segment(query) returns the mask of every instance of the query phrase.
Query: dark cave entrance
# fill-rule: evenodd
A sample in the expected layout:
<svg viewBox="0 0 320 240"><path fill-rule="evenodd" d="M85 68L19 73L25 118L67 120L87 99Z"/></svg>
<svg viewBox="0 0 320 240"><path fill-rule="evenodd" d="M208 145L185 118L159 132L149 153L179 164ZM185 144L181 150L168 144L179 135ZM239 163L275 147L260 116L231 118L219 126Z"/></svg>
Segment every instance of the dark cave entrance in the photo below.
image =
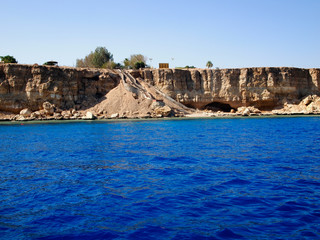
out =
<svg viewBox="0 0 320 240"><path fill-rule="evenodd" d="M208 104L202 109L206 110L204 109L209 110L211 110L215 112L220 111L226 112L230 112L230 111L235 108L232 108L229 104L218 102L213 102Z"/></svg>

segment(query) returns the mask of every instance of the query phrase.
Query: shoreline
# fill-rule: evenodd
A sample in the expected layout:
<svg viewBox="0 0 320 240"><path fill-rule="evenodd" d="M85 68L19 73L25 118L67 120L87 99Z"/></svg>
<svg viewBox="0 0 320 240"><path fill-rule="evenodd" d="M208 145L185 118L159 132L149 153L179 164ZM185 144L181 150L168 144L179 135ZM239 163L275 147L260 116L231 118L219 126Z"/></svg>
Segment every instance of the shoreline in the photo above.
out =
<svg viewBox="0 0 320 240"><path fill-rule="evenodd" d="M287 113L283 114L259 114L247 116L236 114L223 114L212 116L195 116L173 117L151 118L118 118L96 119L92 119L88 120L84 119L58 119L60 120L52 119L42 119L18 121L12 120L0 120L0 125L13 125L36 124L51 124L72 123L100 123L107 122L111 123L112 122L116 123L123 122L158 121L168 121L191 120L197 120L202 119L200 120L227 119L247 119L270 118L284 118L307 117L320 117L320 113L314 114L316 113L304 113L306 114L298 113Z"/></svg>

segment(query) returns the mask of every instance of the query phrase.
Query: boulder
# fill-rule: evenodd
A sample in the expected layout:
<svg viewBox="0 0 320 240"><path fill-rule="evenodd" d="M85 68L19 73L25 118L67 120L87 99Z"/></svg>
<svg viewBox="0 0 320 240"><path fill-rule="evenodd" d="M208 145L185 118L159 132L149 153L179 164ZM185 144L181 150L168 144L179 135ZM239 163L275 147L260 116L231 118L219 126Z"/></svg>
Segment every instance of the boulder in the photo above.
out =
<svg viewBox="0 0 320 240"><path fill-rule="evenodd" d="M71 116L70 111L62 111L61 114L63 117L70 117Z"/></svg>
<svg viewBox="0 0 320 240"><path fill-rule="evenodd" d="M83 117L82 118L82 119L87 120L92 120L96 119L95 115L91 112L87 112L85 116Z"/></svg>
<svg viewBox="0 0 320 240"><path fill-rule="evenodd" d="M36 111L36 112L31 113L30 117L31 115L31 118L37 118L41 117L41 115L40 111Z"/></svg>
<svg viewBox="0 0 320 240"><path fill-rule="evenodd" d="M111 118L118 118L119 117L119 113L115 113L111 115Z"/></svg>
<svg viewBox="0 0 320 240"><path fill-rule="evenodd" d="M242 115L243 116L251 116L249 115L254 114L256 115L262 112L259 109L252 106L248 106L250 107L240 107L237 109L237 113Z"/></svg>
<svg viewBox="0 0 320 240"><path fill-rule="evenodd" d="M61 113L54 113L55 114L53 116L57 119L63 118L62 117Z"/></svg>
<svg viewBox="0 0 320 240"><path fill-rule="evenodd" d="M155 114L158 115L162 115L164 117L168 117L171 113L172 109L168 106L166 105L163 107L159 107L155 109Z"/></svg>
<svg viewBox="0 0 320 240"><path fill-rule="evenodd" d="M164 107L165 105L166 104L162 101L158 100L153 100L152 104L151 105L151 109L155 109L160 107Z"/></svg>
<svg viewBox="0 0 320 240"><path fill-rule="evenodd" d="M46 113L46 114L51 115L54 113L54 105L47 101L43 103L43 108Z"/></svg>
<svg viewBox="0 0 320 240"><path fill-rule="evenodd" d="M250 111L247 107L242 113L243 116L249 116L250 115Z"/></svg>
<svg viewBox="0 0 320 240"><path fill-rule="evenodd" d="M19 115L17 116L16 116L15 120L18 121L26 121L27 120L23 115Z"/></svg>
<svg viewBox="0 0 320 240"><path fill-rule="evenodd" d="M26 108L20 111L20 115L21 115L25 117L30 117L32 112L31 111L30 109Z"/></svg>
<svg viewBox="0 0 320 240"><path fill-rule="evenodd" d="M313 101L313 97L310 95L308 96L302 100L302 103L307 106Z"/></svg>

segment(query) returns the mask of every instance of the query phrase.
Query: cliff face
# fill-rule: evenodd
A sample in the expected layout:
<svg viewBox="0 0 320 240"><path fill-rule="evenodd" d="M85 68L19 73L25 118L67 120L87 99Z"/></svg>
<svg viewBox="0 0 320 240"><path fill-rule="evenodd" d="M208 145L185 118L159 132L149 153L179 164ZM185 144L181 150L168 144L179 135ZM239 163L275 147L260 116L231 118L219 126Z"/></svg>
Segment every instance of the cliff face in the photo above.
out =
<svg viewBox="0 0 320 240"><path fill-rule="evenodd" d="M243 106L253 106L263 110L270 110L285 103L293 103L309 95L320 95L320 69L276 68L245 68L241 69L223 69L219 70L201 69L180 70L176 69L150 69L131 71L132 75L146 83L154 86L174 99L188 106L201 109L223 110L227 111ZM0 64L0 111L18 113L21 109L28 108L32 111L36 111L42 108L44 102L49 102L62 110L71 109L88 109L102 101L107 93L119 85L121 74L117 71L94 69L89 69L12 64Z"/></svg>
<svg viewBox="0 0 320 240"><path fill-rule="evenodd" d="M300 99L305 96L314 94L319 95L320 89L320 69L303 69L282 67L284 68L253 68L213 70L207 69L192 69L188 70L164 69L145 70L138 72L132 72L136 77L140 77L150 84L154 85L167 94L188 106L202 109L208 107L213 107L222 108L226 107L237 108L241 106L254 106L264 110L269 110L280 104L280 105L287 101L294 101Z"/></svg>
<svg viewBox="0 0 320 240"><path fill-rule="evenodd" d="M21 109L28 108L34 111L41 109L43 103L47 101L53 104L58 108L65 109L85 107L90 107L94 105L98 99L105 95L109 91L118 85L120 80L120 76L114 72L105 70L70 68L55 67L32 65L6 64L0 64L0 111L4 111L18 113Z"/></svg>

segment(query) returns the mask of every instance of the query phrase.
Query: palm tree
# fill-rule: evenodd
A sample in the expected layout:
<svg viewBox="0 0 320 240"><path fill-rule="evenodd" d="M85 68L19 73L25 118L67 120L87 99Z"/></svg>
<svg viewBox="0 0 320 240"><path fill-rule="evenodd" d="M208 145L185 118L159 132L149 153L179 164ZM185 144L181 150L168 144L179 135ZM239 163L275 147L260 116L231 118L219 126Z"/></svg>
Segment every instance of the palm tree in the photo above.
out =
<svg viewBox="0 0 320 240"><path fill-rule="evenodd" d="M213 63L210 61L208 61L206 65L207 68L212 68L213 67Z"/></svg>

